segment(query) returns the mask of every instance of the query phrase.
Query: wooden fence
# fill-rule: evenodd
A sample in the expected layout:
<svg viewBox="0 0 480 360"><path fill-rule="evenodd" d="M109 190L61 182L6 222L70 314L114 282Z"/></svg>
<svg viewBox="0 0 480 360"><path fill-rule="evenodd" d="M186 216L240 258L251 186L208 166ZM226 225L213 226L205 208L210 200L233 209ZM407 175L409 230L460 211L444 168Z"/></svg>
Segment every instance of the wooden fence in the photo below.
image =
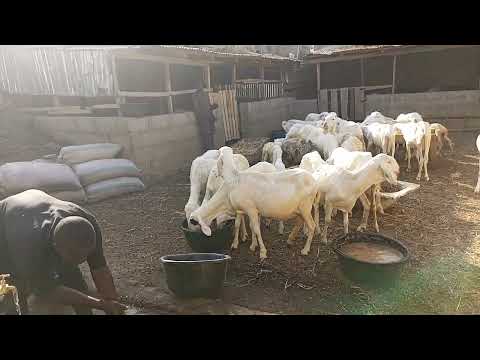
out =
<svg viewBox="0 0 480 360"><path fill-rule="evenodd" d="M366 115L365 110L366 93L374 91L379 91L387 89L391 89L391 85L385 85L383 86L358 87L331 89L321 89L318 98L319 112L329 111L330 112L336 112L338 116L345 120L356 121L363 121Z"/></svg>
<svg viewBox="0 0 480 360"><path fill-rule="evenodd" d="M237 96L238 101L244 102L259 101L267 99L275 98L284 96L284 84L282 81L272 80L257 80L253 81L237 81L235 84L235 88Z"/></svg>
<svg viewBox="0 0 480 360"><path fill-rule="evenodd" d="M236 92L235 88L231 85L226 85L216 92L210 94L210 102L218 104L218 111L220 112L224 122L225 136L225 141L237 140L241 138L240 129L240 118L236 96Z"/></svg>

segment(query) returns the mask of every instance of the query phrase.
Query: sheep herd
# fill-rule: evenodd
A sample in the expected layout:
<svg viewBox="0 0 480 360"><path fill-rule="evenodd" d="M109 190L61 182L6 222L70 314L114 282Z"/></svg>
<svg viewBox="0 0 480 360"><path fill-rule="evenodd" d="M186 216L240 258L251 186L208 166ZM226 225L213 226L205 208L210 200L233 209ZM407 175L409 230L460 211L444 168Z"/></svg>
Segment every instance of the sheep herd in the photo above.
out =
<svg viewBox="0 0 480 360"><path fill-rule="evenodd" d="M233 153L232 149L226 146L216 150L210 150L195 159L192 163L190 173L190 197L185 207L185 212L189 228L210 236L212 221L220 228L227 220L235 219L234 234L232 248L236 249L240 241L247 241L246 216L248 216L252 239L250 250L255 251L259 246L261 259L267 258L267 251L260 230L260 218L269 223L273 220L278 221L278 232L283 235L285 221L294 219L294 226L288 237L287 244L292 245L302 229L308 238L300 254L308 255L314 235L320 234L322 243L327 244L327 231L332 218L339 209L343 214L344 233L348 233L349 217L357 201L361 202L363 209L362 220L356 231L366 230L370 213L372 209L375 229L378 233L377 213L384 214L380 194L382 182L397 185L400 168L395 157L397 148L404 147L408 166L406 171L411 171L411 151L414 150L418 164L417 180L421 179L423 171L425 179L429 181L428 166L432 132L436 135L438 140L435 152L440 155L446 143L453 151L453 143L448 136L448 131L443 125L427 123L419 113L400 114L395 120L375 111L361 123L343 120L335 113L308 114L304 120L290 120L281 122L287 137L265 144L262 153L262 161L252 166L243 155ZM320 229L320 208L323 204L325 225ZM476 141L480 152L480 140Z"/></svg>

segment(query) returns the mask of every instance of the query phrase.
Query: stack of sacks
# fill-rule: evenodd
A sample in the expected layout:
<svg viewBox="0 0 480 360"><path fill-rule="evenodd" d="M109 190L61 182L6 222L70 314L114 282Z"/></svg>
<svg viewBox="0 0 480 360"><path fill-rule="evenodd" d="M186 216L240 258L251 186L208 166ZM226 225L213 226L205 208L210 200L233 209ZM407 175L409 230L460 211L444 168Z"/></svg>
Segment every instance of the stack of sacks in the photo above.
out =
<svg viewBox="0 0 480 360"><path fill-rule="evenodd" d="M59 199L83 204L86 200L86 194L76 175L68 165L63 164L39 161L31 161L27 162L20 162L6 163L0 167L0 190L4 198L24 191L30 189L37 189L45 192Z"/></svg>
<svg viewBox="0 0 480 360"><path fill-rule="evenodd" d="M117 159L116 157L122 152L122 145L105 143L103 144L92 144L76 146L70 146L62 148L58 157L58 161L64 162L70 165L73 169L85 191L88 202L94 202L103 200L112 197L122 195L133 192L142 191L146 188L140 178L142 174L132 161L125 159Z"/></svg>
<svg viewBox="0 0 480 360"><path fill-rule="evenodd" d="M104 143L100 143L98 144L90 144L74 146L68 146L61 148L57 161L61 163L65 163L71 166L77 164L86 162L94 160L106 159L110 159L118 157L122 150L122 146L118 144Z"/></svg>
<svg viewBox="0 0 480 360"><path fill-rule="evenodd" d="M108 198L133 192L142 191L146 188L140 179L141 172L132 161L125 159L103 159L90 161L72 166L85 189L88 202L93 202L100 201Z"/></svg>

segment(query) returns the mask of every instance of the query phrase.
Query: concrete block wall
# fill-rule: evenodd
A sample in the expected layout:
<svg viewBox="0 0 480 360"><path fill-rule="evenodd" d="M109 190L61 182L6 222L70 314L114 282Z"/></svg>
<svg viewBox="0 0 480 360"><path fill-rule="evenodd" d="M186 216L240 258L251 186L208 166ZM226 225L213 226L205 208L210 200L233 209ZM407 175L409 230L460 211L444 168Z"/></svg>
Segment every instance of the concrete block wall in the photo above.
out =
<svg viewBox="0 0 480 360"><path fill-rule="evenodd" d="M395 118L399 113L415 112L419 112L427 121L444 123L449 129L480 128L480 90L472 90L470 91L454 91L419 93L406 94L384 95L368 95L366 108L367 114L377 110L388 116Z"/></svg>
<svg viewBox="0 0 480 360"><path fill-rule="evenodd" d="M197 156L201 154L201 143L195 116L193 112L183 112L139 118L119 117L59 117L37 116L33 125L41 131L50 135L60 144L72 144L77 145L82 144L104 142L111 142L123 145L125 151L123 156L132 160L143 170L146 175L165 176L173 175L188 164ZM220 147L224 145L223 125L217 120L216 146Z"/></svg>
<svg viewBox="0 0 480 360"><path fill-rule="evenodd" d="M255 102L243 103L239 104L242 137L246 138L265 137L270 137L273 130L282 130L281 123L282 121L290 119L290 105L296 100L293 98L282 97L284 98L278 98Z"/></svg>
<svg viewBox="0 0 480 360"><path fill-rule="evenodd" d="M290 105L289 113L291 119L304 120L306 116L310 113L318 113L317 100L315 99L310 99L306 100L297 100L293 101Z"/></svg>

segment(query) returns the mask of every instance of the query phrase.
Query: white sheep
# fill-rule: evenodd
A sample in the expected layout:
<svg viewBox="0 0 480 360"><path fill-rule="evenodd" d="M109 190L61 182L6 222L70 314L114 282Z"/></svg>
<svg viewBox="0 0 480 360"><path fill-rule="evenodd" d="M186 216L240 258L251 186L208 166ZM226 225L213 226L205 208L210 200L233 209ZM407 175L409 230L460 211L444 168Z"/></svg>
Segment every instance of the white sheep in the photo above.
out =
<svg viewBox="0 0 480 360"><path fill-rule="evenodd" d="M273 164L266 162L262 161L243 171L252 172L270 173L279 171ZM232 244L232 248L235 249L238 247L238 233L239 221L242 221L242 224L244 224L244 215L236 214L236 228L235 233L234 240ZM284 230L284 225L283 221L279 221L278 230L279 234L283 234ZM252 236L252 246L255 247L257 242L254 231L251 228ZM265 219L267 226L270 226L271 220L269 219ZM245 241L244 237L241 241Z"/></svg>
<svg viewBox="0 0 480 360"><path fill-rule="evenodd" d="M321 121L325 120L325 117L330 113L328 112L323 112L319 114L317 113L310 113L305 117L305 121Z"/></svg>
<svg viewBox="0 0 480 360"><path fill-rule="evenodd" d="M325 131L320 128L310 125L301 126L295 125L289 132L287 135L287 139L296 138L301 138L308 142L312 143L313 147L317 149L321 154L324 158L328 158L333 150L339 146L336 136L330 133L325 133Z"/></svg>
<svg viewBox="0 0 480 360"><path fill-rule="evenodd" d="M396 123L416 123L424 121L422 116L418 113L417 112L413 112L411 113L403 114L399 114L395 120Z"/></svg>
<svg viewBox="0 0 480 360"><path fill-rule="evenodd" d="M372 159L372 155L370 152L356 151L348 151L341 147L336 149L335 149L330 158L326 162L327 164L336 166L349 171L355 171ZM379 230L377 219L377 210L383 214L383 209L380 197L380 185L374 185L371 189L373 210L374 214L374 223L377 233ZM370 203L368 199L368 191L358 199L361 201L363 208L363 214L362 221L356 231L361 231L366 229L368 223L368 219L370 208ZM333 214L335 217L335 209Z"/></svg>
<svg viewBox="0 0 480 360"><path fill-rule="evenodd" d="M430 129L434 132L437 137L438 141L438 145L436 151L436 155L440 155L445 143L449 143L448 144L452 153L454 150L454 144L450 138L448 136L448 129L444 126L438 123L431 123L430 125Z"/></svg>
<svg viewBox="0 0 480 360"><path fill-rule="evenodd" d="M395 120L391 118L385 116L378 111L375 111L368 115L365 119L361 124L362 126L366 126L374 123L391 124L395 123Z"/></svg>
<svg viewBox="0 0 480 360"><path fill-rule="evenodd" d="M366 190L375 184L379 184L386 180L390 183L396 184L399 171L399 166L395 159L390 156L383 154L379 154L355 171L348 171L334 165L322 165L313 175L317 183L317 195L315 201L315 205L320 204L323 200L325 213L325 224L322 235L322 242L327 244L327 232L331 219L333 209L336 208L342 211L344 216L344 232L348 234L348 215L351 211L357 200ZM310 237L301 253L306 256L309 253L311 245Z"/></svg>
<svg viewBox="0 0 480 360"><path fill-rule="evenodd" d="M313 238L315 227L311 212L317 186L315 180L310 173L301 169L290 169L282 172L266 173L244 171L240 172L233 166L233 153L231 149L223 147L217 164L220 174L224 179L224 183L206 205L200 207L190 215L189 221L193 226L200 225L202 231L206 236L211 236L210 222L222 214L233 216L240 214L248 215L250 222L250 226L254 233L260 247L260 259L264 260L267 256L267 251L261 235L259 216L285 221L297 217L296 223L286 243L292 244L300 229L301 225L305 222L309 229L309 242ZM254 251L256 246L252 245L250 249Z"/></svg>
<svg viewBox="0 0 480 360"><path fill-rule="evenodd" d="M343 135L344 134L348 134L357 137L365 147L364 138L361 125L352 121L347 121L342 119L338 117L336 113L331 113L325 117L324 129L327 131L325 132L336 135L337 134Z"/></svg>
<svg viewBox="0 0 480 360"><path fill-rule="evenodd" d="M306 122L302 120L290 119L291 120L283 121L282 122L282 127L284 130L284 131L288 133L289 130L295 125L306 125Z"/></svg>
<svg viewBox="0 0 480 360"><path fill-rule="evenodd" d="M324 120L316 121L311 121L293 120L289 120L287 121L283 121L282 123L282 127L285 131L287 134L291 129L293 126L302 127L308 125L323 128L324 124Z"/></svg>
<svg viewBox="0 0 480 360"><path fill-rule="evenodd" d="M332 134L328 134L323 133L319 128L317 131L310 134L309 139L313 146L315 148L319 151L323 158L328 158L335 149L339 147L339 145L336 136Z"/></svg>
<svg viewBox="0 0 480 360"><path fill-rule="evenodd" d="M299 168L303 169L311 173L315 172L320 166L326 164L326 161L322 159L322 158L318 151L313 151L303 156L299 166Z"/></svg>
<svg viewBox="0 0 480 360"><path fill-rule="evenodd" d="M380 148L382 153L389 154L393 157L395 157L396 136L398 132L394 125L386 123L378 123L376 122L362 127L364 133L367 140L367 146L366 150L370 151L371 147L374 145Z"/></svg>
<svg viewBox="0 0 480 360"><path fill-rule="evenodd" d="M476 187L474 191L475 193L479 193L480 191L480 159L479 162L479 171L477 183ZM476 143L477 150L480 152L480 134L477 138Z"/></svg>
<svg viewBox="0 0 480 360"><path fill-rule="evenodd" d="M270 162L279 170L285 170L285 166L282 160L282 155L283 153L281 144L273 142L270 142L265 144L262 150L262 161L269 162Z"/></svg>
<svg viewBox="0 0 480 360"><path fill-rule="evenodd" d="M184 209L185 210L186 218L188 219L193 211L200 207L200 200L203 193L205 193L208 178L211 170L215 165L220 154L219 150L209 150L193 160L190 171L190 194L189 199Z"/></svg>
<svg viewBox="0 0 480 360"><path fill-rule="evenodd" d="M210 200L210 199L218 190L221 186L223 182L223 178L218 174L218 170L217 166L213 166L213 167L210 171L207 182L206 186L205 195L203 200L202 205ZM234 154L233 157L234 165L238 171L242 171L248 169L250 165L247 159L243 155L239 154Z"/></svg>
<svg viewBox="0 0 480 360"><path fill-rule="evenodd" d="M343 148L349 151L364 151L366 150L363 142L362 142L356 137L349 134L338 134L337 137L338 144Z"/></svg>
<svg viewBox="0 0 480 360"><path fill-rule="evenodd" d="M410 163L411 155L411 147L415 147L416 155L419 166L419 170L416 178L418 182L421 178L422 169L424 169L426 180L429 181L428 168L429 155L431 139L431 131L429 122L419 121L421 122L399 122L393 126L399 131L400 131L405 141L405 145L407 154L407 159L408 163L407 167L407 171L410 171L411 167Z"/></svg>

